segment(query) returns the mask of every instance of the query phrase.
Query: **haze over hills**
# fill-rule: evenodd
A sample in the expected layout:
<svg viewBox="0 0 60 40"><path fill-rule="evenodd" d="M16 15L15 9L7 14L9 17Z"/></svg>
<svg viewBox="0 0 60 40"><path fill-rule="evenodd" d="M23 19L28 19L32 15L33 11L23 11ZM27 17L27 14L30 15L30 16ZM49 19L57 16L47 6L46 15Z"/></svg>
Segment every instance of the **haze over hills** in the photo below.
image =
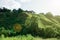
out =
<svg viewBox="0 0 60 40"><path fill-rule="evenodd" d="M38 13L43 13L52 12L53 15L60 15L60 0L0 0L0 8L3 7L5 7L9 9L16 9L21 8L25 10L33 10Z"/></svg>

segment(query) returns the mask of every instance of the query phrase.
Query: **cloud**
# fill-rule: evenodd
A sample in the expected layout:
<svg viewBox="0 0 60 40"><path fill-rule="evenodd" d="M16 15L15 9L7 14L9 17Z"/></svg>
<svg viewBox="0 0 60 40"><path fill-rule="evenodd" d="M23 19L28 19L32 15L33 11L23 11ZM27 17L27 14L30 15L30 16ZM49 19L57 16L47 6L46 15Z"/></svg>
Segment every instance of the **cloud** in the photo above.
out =
<svg viewBox="0 0 60 40"><path fill-rule="evenodd" d="M23 3L30 2L32 0L19 0Z"/></svg>
<svg viewBox="0 0 60 40"><path fill-rule="evenodd" d="M21 7L21 4L14 0L0 0L0 7L5 7L9 9L17 9Z"/></svg>

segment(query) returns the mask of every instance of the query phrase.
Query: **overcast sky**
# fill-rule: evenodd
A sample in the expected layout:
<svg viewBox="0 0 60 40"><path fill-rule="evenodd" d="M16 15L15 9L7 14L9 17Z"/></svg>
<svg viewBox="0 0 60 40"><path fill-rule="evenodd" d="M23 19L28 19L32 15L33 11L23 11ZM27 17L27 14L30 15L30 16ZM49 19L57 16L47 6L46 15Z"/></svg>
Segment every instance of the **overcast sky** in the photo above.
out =
<svg viewBox="0 0 60 40"><path fill-rule="evenodd" d="M0 0L0 7L5 7L9 9L16 9L21 8L25 10L33 10L38 13L42 12L46 13L47 12L51 12L55 15L60 15L60 0Z"/></svg>

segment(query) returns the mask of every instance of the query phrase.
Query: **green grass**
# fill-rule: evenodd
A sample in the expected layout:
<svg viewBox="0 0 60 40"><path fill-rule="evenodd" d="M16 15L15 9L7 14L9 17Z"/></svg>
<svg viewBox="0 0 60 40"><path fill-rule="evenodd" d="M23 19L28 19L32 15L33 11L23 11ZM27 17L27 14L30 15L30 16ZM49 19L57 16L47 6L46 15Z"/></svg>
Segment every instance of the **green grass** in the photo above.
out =
<svg viewBox="0 0 60 40"><path fill-rule="evenodd" d="M26 35L22 35L22 36L10 37L2 37L4 36L0 37L0 40L60 40L60 39L54 38L48 38L44 39L39 37L34 37L30 35L24 36Z"/></svg>

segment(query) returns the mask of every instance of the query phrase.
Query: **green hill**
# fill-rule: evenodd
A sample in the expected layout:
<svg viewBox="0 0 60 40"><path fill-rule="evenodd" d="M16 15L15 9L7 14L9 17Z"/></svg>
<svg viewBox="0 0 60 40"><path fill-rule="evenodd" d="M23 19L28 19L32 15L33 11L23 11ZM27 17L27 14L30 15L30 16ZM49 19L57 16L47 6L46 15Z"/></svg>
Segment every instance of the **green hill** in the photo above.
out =
<svg viewBox="0 0 60 40"><path fill-rule="evenodd" d="M45 14L44 13L36 14L35 12L31 11L25 11L21 9L15 10L17 9L13 9L12 11L8 9L4 8L2 9L0 9L0 35L3 34L6 36L12 36L23 35L30 34L34 36L48 37L60 37L60 16L54 16L49 12Z"/></svg>

